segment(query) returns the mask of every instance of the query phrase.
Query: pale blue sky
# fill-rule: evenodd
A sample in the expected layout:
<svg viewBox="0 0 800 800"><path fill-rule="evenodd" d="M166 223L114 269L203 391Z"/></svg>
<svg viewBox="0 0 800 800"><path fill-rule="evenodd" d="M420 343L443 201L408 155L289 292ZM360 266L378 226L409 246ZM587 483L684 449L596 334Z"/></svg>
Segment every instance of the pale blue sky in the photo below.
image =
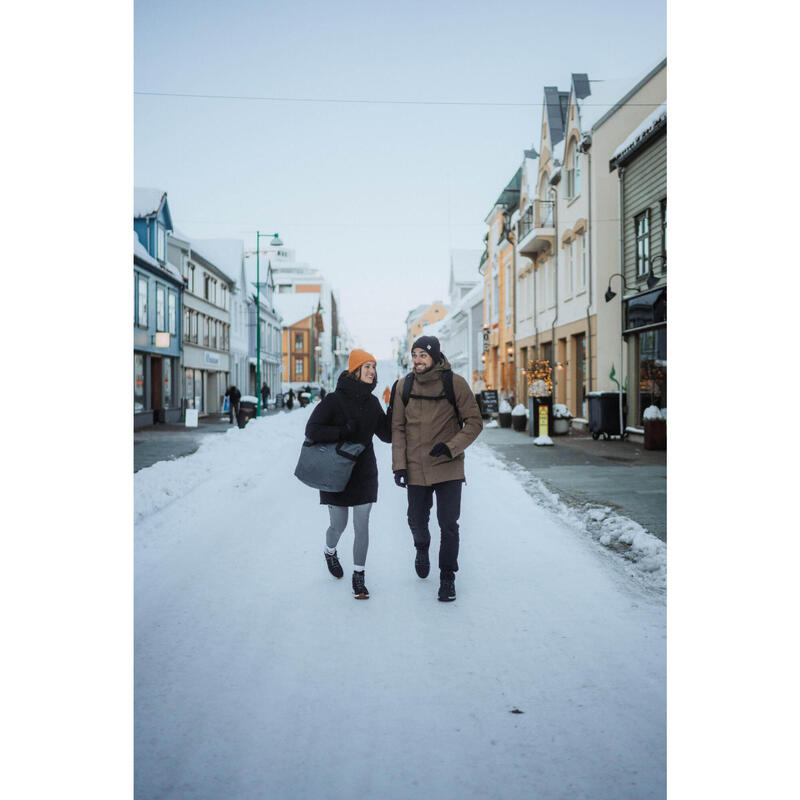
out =
<svg viewBox="0 0 800 800"><path fill-rule="evenodd" d="M303 98L531 103L530 107L312 103L135 96L135 184L168 190L175 225L193 237L241 237L249 248L255 247L255 231L280 232L285 244L323 271L339 292L344 318L357 343L382 358L390 355L390 337L403 332L406 312L423 301L446 300L450 247L481 249L485 228L483 221L500 191L521 163L523 148L538 144L543 85L568 89L571 72L586 72L593 81L640 75L667 53L665 2L572 2L569 7L537 2L508 2L498 6L475 2L340 3L160 2L141 0L135 4L135 90Z"/></svg>

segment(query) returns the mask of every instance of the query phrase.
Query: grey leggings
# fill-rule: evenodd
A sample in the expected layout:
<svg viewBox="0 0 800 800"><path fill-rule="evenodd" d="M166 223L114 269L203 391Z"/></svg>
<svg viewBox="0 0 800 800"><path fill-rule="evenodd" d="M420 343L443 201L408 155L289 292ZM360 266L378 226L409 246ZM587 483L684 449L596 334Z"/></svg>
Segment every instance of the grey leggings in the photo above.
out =
<svg viewBox="0 0 800 800"><path fill-rule="evenodd" d="M353 506L353 522L355 535L353 549L353 564L364 567L369 543L369 519L372 503ZM330 525L326 533L326 543L329 548L335 549L348 521L348 506L335 506L329 505Z"/></svg>

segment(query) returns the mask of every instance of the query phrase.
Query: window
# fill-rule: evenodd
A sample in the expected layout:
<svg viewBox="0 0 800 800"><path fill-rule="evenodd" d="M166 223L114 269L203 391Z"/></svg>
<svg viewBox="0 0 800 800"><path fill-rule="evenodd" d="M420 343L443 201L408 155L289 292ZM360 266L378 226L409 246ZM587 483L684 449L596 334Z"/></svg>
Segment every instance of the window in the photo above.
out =
<svg viewBox="0 0 800 800"><path fill-rule="evenodd" d="M157 227L157 259L163 263L165 260L165 255L166 247L165 230L162 225L158 224Z"/></svg>
<svg viewBox="0 0 800 800"><path fill-rule="evenodd" d="M297 351L303 351L303 333L295 333L294 336L295 341L294 348Z"/></svg>
<svg viewBox="0 0 800 800"><path fill-rule="evenodd" d="M649 209L635 218L636 244L636 273L637 277L646 275L650 268L649 237Z"/></svg>
<svg viewBox="0 0 800 800"><path fill-rule="evenodd" d="M204 346L209 346L210 336L210 321L207 316L203 316L203 329L204 333L203 342Z"/></svg>
<svg viewBox="0 0 800 800"><path fill-rule="evenodd" d="M551 307L555 305L555 265L552 259L548 263L547 267L548 273L548 278L547 282L549 291L548 296L548 303Z"/></svg>
<svg viewBox="0 0 800 800"><path fill-rule="evenodd" d="M162 331L166 330L165 323L165 287L157 285L156 288L156 331Z"/></svg>
<svg viewBox="0 0 800 800"><path fill-rule="evenodd" d="M302 378L303 374L303 359L295 359L295 376Z"/></svg>
<svg viewBox="0 0 800 800"><path fill-rule="evenodd" d="M148 307L147 303L148 287L148 281L141 277L138 280L138 313L137 320L139 327L146 328L148 327Z"/></svg>
<svg viewBox="0 0 800 800"><path fill-rule="evenodd" d="M168 329L171 334L176 334L176 296L174 292L169 292L168 299Z"/></svg>
<svg viewBox="0 0 800 800"><path fill-rule="evenodd" d="M575 263L575 255L576 243L574 239L568 244L568 273L567 280L568 282L567 291L570 296L574 293Z"/></svg>
<svg viewBox="0 0 800 800"><path fill-rule="evenodd" d="M183 335L183 341L190 341L191 324L190 320L191 316L191 312L186 308L184 308Z"/></svg>
<svg viewBox="0 0 800 800"><path fill-rule="evenodd" d="M568 159L567 176L567 197L574 198L580 194L581 172L581 155L577 150L577 140L573 145Z"/></svg>
<svg viewBox="0 0 800 800"><path fill-rule="evenodd" d="M581 245L581 257L580 284L582 289L585 289L587 285L588 271L588 243L587 234L585 233L580 237Z"/></svg>
<svg viewBox="0 0 800 800"><path fill-rule="evenodd" d="M195 265L190 262L188 265L189 277L188 288L191 293L196 294L195 268Z"/></svg>
<svg viewBox="0 0 800 800"><path fill-rule="evenodd" d="M666 268L667 252L667 200L665 197L661 202L661 243L663 260L662 263L662 270Z"/></svg>
<svg viewBox="0 0 800 800"><path fill-rule="evenodd" d="M199 316L196 312L192 312L191 317L191 341L196 344L198 343L199 333Z"/></svg>
<svg viewBox="0 0 800 800"><path fill-rule="evenodd" d="M499 295L498 276L495 274L492 279L492 322L499 322Z"/></svg>

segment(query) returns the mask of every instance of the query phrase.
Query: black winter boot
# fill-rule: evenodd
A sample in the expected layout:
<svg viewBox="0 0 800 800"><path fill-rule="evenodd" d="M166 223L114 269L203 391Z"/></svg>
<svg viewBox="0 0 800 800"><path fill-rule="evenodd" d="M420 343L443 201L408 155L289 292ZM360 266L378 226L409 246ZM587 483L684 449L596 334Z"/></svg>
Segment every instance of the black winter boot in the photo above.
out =
<svg viewBox="0 0 800 800"><path fill-rule="evenodd" d="M333 554L329 554L324 550L325 559L330 573L335 577L339 579L343 577L343 569L338 559L336 550Z"/></svg>
<svg viewBox="0 0 800 800"><path fill-rule="evenodd" d="M364 571L354 571L353 573L352 580L353 592L356 599L369 599L369 593L365 585Z"/></svg>
<svg viewBox="0 0 800 800"><path fill-rule="evenodd" d="M438 600L444 602L454 601L456 598L455 585L455 581L454 577L446 577L442 576L440 579L440 586L438 594Z"/></svg>
<svg viewBox="0 0 800 800"><path fill-rule="evenodd" d="M429 555L427 550L418 549L416 552L415 563L415 569L418 576L423 579L428 577L430 570L430 564Z"/></svg>

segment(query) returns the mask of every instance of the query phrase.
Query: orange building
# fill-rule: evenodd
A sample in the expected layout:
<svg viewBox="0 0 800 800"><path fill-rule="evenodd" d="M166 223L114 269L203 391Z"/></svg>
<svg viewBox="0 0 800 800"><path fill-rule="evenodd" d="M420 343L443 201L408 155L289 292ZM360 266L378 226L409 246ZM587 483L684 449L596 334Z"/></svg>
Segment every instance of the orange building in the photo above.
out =
<svg viewBox="0 0 800 800"><path fill-rule="evenodd" d="M437 322L445 318L448 310L446 306L438 300L429 305L425 304L421 305L409 313L406 320L407 330L407 346L409 354L414 340L423 334L424 327L432 323Z"/></svg>
<svg viewBox="0 0 800 800"><path fill-rule="evenodd" d="M319 378L319 357L317 348L319 341L319 335L323 329L323 322L321 313L315 313L283 327L282 331L283 375L283 383L288 384L315 384Z"/></svg>

